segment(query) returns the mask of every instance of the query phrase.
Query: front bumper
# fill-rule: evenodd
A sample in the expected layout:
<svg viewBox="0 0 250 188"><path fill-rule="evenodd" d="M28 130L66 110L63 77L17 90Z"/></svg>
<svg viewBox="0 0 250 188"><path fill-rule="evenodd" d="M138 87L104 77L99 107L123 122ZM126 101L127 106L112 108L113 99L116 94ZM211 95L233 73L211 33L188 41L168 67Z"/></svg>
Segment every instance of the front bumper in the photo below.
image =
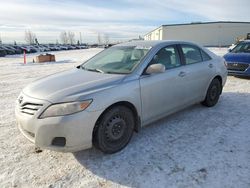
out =
<svg viewBox="0 0 250 188"><path fill-rule="evenodd" d="M228 75L239 76L250 76L250 66L249 64L241 63L227 62L228 66ZM246 68L241 69L236 67L240 64L240 65L244 64L243 65L245 64Z"/></svg>
<svg viewBox="0 0 250 188"><path fill-rule="evenodd" d="M250 71L246 72L236 71L228 71L228 75L235 76L245 76L250 77Z"/></svg>
<svg viewBox="0 0 250 188"><path fill-rule="evenodd" d="M50 103L46 101L39 100L26 96L25 95L25 100L31 101L35 101L43 104L42 108L37 111L34 115L27 114L20 111L19 105L16 106L15 113L18 125L19 128L23 135L37 146L43 148L57 151L66 152L72 152L81 150L86 149L92 147L92 135L94 126L97 120L101 113L101 111L90 112L85 110L81 112L70 115L64 116L52 117L41 119L38 118L42 112ZM65 145L59 145L54 142L55 138L65 138Z"/></svg>

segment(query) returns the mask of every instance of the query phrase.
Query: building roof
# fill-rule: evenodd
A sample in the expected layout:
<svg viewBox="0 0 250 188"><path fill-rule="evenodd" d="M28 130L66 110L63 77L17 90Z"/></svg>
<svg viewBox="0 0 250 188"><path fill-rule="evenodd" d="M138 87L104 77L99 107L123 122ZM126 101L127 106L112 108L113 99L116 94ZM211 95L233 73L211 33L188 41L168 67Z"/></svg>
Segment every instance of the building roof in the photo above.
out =
<svg viewBox="0 0 250 188"><path fill-rule="evenodd" d="M229 21L217 21L215 22L193 22L189 23L175 24L171 24L161 25L164 26L175 26L190 25L195 25L208 24L212 24L227 23L233 23L246 24L250 24L250 22L243 22Z"/></svg>
<svg viewBox="0 0 250 188"><path fill-rule="evenodd" d="M208 24L222 24L227 23L225 24L229 23L229 24L231 23L236 24L234 23L241 24L250 24L250 22L245 22L229 21L218 21L214 22L193 22L189 23L173 24L168 24L162 25L158 27L157 28L152 30L144 35L144 36L149 34L161 27L177 26L193 25L197 25Z"/></svg>

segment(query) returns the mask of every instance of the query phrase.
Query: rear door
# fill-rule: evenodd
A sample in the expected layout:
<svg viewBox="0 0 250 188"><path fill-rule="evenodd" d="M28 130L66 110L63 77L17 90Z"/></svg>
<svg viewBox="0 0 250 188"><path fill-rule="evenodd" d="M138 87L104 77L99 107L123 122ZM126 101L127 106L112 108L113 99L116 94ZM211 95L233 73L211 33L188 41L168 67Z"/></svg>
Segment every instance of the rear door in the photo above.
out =
<svg viewBox="0 0 250 188"><path fill-rule="evenodd" d="M203 95L205 94L210 81L214 74L215 70L215 66L213 61L212 58L201 49L197 46L188 44L180 44L179 47L182 58L185 63L185 65L183 68L184 75L186 84L185 87L185 97L184 101L188 104L188 103L199 102L203 100L205 96Z"/></svg>

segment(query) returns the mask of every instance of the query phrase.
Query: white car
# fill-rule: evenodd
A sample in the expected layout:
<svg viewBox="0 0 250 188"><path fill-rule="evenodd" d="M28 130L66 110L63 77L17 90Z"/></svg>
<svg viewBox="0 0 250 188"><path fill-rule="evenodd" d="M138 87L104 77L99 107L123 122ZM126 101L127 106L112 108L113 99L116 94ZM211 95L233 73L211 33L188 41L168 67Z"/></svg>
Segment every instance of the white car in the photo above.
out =
<svg viewBox="0 0 250 188"><path fill-rule="evenodd" d="M179 41L138 41L113 46L101 52L86 62L74 69L49 76L34 82L25 87L18 98L15 112L19 128L25 137L40 147L60 151L76 151L86 149L95 146L105 153L113 153L122 149L129 143L134 131L139 131L141 127L195 103L201 103L209 107L214 106L218 101L227 77L227 69L222 58L217 56L206 49L192 43Z"/></svg>

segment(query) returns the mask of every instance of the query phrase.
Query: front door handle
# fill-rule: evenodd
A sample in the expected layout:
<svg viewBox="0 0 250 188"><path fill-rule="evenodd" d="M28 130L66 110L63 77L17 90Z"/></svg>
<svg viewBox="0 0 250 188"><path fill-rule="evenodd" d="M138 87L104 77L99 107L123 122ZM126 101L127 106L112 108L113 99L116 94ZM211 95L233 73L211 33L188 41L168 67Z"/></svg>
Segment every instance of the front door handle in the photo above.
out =
<svg viewBox="0 0 250 188"><path fill-rule="evenodd" d="M213 64L210 63L208 66L210 67L208 68L213 68Z"/></svg>
<svg viewBox="0 0 250 188"><path fill-rule="evenodd" d="M178 76L181 77L182 77L186 76L186 72L181 71Z"/></svg>

